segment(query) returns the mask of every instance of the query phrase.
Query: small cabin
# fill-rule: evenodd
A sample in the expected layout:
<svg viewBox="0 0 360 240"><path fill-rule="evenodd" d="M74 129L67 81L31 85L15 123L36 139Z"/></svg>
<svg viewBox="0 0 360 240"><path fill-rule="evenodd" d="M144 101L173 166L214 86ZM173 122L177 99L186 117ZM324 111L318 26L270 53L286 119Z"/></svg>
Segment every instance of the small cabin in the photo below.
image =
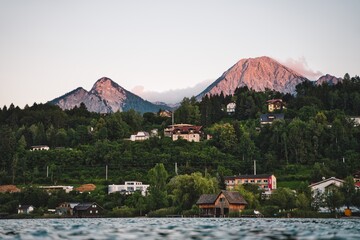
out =
<svg viewBox="0 0 360 240"><path fill-rule="evenodd" d="M103 213L104 209L95 202L91 203L81 203L77 205L73 208L73 216L78 217L99 217Z"/></svg>
<svg viewBox="0 0 360 240"><path fill-rule="evenodd" d="M229 216L230 213L239 213L245 208L248 203L245 200L240 194L239 192L235 192L223 190L218 194L205 194L201 195L196 204L200 210L199 215L206 217L222 217Z"/></svg>

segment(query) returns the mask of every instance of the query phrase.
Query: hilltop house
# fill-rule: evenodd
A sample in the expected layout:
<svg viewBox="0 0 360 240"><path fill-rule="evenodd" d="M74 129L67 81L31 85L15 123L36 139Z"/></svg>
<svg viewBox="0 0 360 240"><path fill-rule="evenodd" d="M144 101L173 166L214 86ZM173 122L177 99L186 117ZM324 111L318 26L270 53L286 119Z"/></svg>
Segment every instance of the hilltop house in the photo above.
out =
<svg viewBox="0 0 360 240"><path fill-rule="evenodd" d="M172 117L172 112L168 110L162 110L159 112L159 116L161 117L165 117L170 118Z"/></svg>
<svg viewBox="0 0 360 240"><path fill-rule="evenodd" d="M28 214L34 211L34 207L31 205L19 205L17 211L18 209L18 214Z"/></svg>
<svg viewBox="0 0 360 240"><path fill-rule="evenodd" d="M267 101L268 107L268 112L272 112L276 110L282 110L284 108L284 104L282 100L283 99L272 99Z"/></svg>
<svg viewBox="0 0 360 240"><path fill-rule="evenodd" d="M259 188L260 188L266 191L271 191L277 188L277 182L276 177L272 174L260 174L256 175L245 175L231 176L227 176L223 179L225 179L225 184L227 189L231 190L235 188L236 186L244 184L255 184L259 186Z"/></svg>
<svg viewBox="0 0 360 240"><path fill-rule="evenodd" d="M236 103L232 102L231 102L227 104L226 107L226 111L228 115L231 115L235 113L236 105Z"/></svg>
<svg viewBox="0 0 360 240"><path fill-rule="evenodd" d="M175 141L179 139L183 139L188 141L191 142L198 142L200 141L200 137L202 133L201 128L202 130L202 126L196 126L189 124L173 124L175 125L170 125L169 127L164 129L164 136L171 137L173 141Z"/></svg>
<svg viewBox="0 0 360 240"><path fill-rule="evenodd" d="M35 146L31 146L31 150L29 151L36 151L45 150L49 150L50 149L49 146L45 145L39 145Z"/></svg>
<svg viewBox="0 0 360 240"><path fill-rule="evenodd" d="M281 114L276 114L268 113L266 114L261 114L260 117L260 124L262 125L271 124L274 122L272 121L279 120L283 120L284 118L284 114L280 113Z"/></svg>
<svg viewBox="0 0 360 240"><path fill-rule="evenodd" d="M146 185L141 182L133 181L125 181L125 184L123 185L117 185L111 184L113 185L108 185L108 194L114 193L115 192L119 192L123 194L128 195L133 193L136 191L140 191L143 196L146 196L147 194L147 189L148 189L150 185Z"/></svg>
<svg viewBox="0 0 360 240"><path fill-rule="evenodd" d="M142 131L138 132L136 133L138 134L132 135L130 137L130 141L143 141L149 139L150 136L148 132Z"/></svg>
<svg viewBox="0 0 360 240"><path fill-rule="evenodd" d="M223 190L218 194L202 194L196 203L200 210L199 215L202 216L214 216L218 217L225 216L229 216L229 213L234 212L239 213L246 207L247 203L243 197L241 196L239 192L232 192Z"/></svg>
<svg viewBox="0 0 360 240"><path fill-rule="evenodd" d="M77 205L73 208L73 216L78 217L97 217L101 215L103 213L104 209L95 202L91 203L81 203Z"/></svg>

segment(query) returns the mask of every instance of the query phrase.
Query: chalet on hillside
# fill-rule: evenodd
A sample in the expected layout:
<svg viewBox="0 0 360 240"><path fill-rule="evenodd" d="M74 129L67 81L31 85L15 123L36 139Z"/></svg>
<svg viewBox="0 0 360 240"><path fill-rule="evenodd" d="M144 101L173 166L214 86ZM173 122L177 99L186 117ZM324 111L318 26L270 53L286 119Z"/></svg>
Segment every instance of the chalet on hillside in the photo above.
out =
<svg viewBox="0 0 360 240"><path fill-rule="evenodd" d="M161 117L165 117L170 118L172 117L172 112L168 110L163 110L159 112L159 116Z"/></svg>
<svg viewBox="0 0 360 240"><path fill-rule="evenodd" d="M175 141L179 139L183 139L188 141L191 142L199 142L202 132L202 126L196 126L189 124L173 124L175 125L170 125L169 127L164 129L164 136L171 137L173 141Z"/></svg>
<svg viewBox="0 0 360 240"><path fill-rule="evenodd" d="M283 108L285 108L284 104L282 100L283 99L272 99L267 101L268 107L268 112L272 112L276 110L283 110Z"/></svg>
<svg viewBox="0 0 360 240"><path fill-rule="evenodd" d="M236 105L236 103L235 102L231 102L227 104L226 107L226 111L228 115L231 115L235 113Z"/></svg>
<svg viewBox="0 0 360 240"><path fill-rule="evenodd" d="M143 141L149 139L150 137L149 133L144 131L139 131L141 132L136 132L138 133L130 136L130 141Z"/></svg>
<svg viewBox="0 0 360 240"><path fill-rule="evenodd" d="M229 213L236 212L234 213L239 213L246 207L247 203L243 197L241 196L239 192L232 192L223 190L218 194L202 194L196 203L200 210L199 215L202 216L215 216L213 217L229 216Z"/></svg>

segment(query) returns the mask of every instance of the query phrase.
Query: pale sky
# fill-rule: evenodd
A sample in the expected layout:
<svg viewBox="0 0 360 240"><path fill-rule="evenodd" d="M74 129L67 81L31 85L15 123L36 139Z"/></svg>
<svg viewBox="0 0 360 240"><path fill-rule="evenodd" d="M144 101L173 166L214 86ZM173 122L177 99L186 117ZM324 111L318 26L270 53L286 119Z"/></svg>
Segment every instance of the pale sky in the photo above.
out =
<svg viewBox="0 0 360 240"><path fill-rule="evenodd" d="M328 73L341 78L346 72L352 76L360 74L360 0L338 0L304 0L300 1L280 0L249 1L233 0L177 0L124 0L85 0L81 1L73 0L52 1L46 0L0 0L0 107L13 103L20 107L36 103L44 103L62 95L80 86L89 91L95 81L104 76L110 78L126 89L135 93L148 100L175 103L183 98L198 94L225 71L242 58L269 56L314 80L322 74Z"/></svg>

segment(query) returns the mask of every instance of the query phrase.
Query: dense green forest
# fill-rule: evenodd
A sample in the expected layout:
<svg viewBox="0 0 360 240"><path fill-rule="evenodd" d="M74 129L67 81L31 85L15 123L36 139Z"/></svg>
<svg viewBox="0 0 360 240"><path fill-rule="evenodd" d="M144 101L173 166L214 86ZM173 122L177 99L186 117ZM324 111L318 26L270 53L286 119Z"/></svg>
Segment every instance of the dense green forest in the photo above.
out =
<svg viewBox="0 0 360 240"><path fill-rule="evenodd" d="M322 178L334 176L343 179L360 169L360 129L351 118L360 115L360 78L346 74L343 81L336 85L325 84L318 86L308 81L296 86L296 95L284 94L272 91L256 92L245 87L237 89L233 96L206 96L199 102L192 98L184 98L174 113L175 122L202 125L204 135L209 134L213 138L198 143L181 140L175 141L163 136L163 129L172 123L170 118L161 117L156 113L146 113L142 115L134 111L101 114L88 112L84 104L71 110L62 111L59 107L47 104L34 104L21 109L12 105L0 108L0 184L13 184L26 186L40 184L68 184L77 185L85 183L92 183L104 186L108 184L121 184L125 181L135 180L156 184L148 172L160 163L164 168L167 186L173 184L173 189L180 189L174 178L179 182L184 175L196 179L203 178L213 183L217 181L217 186L206 188L200 191L198 195L207 189L213 191L223 188L223 177L236 174L251 174L253 170L253 161L257 160L257 173L273 173L277 176L279 185L286 182L291 188L291 182L295 183L294 189L299 189L302 181L305 185ZM260 126L259 115L267 112L267 99L281 98L286 104L286 109L281 110L285 116L285 120L275 120L272 125ZM164 197L168 203L161 204L160 199L152 201L161 205L140 208L147 211L173 205L180 206L184 209L191 209L195 200L179 200L182 195L177 191L172 198ZM138 131L149 131L157 128L160 136L141 142L133 142L125 139ZM50 151L29 151L32 145L49 145ZM236 102L235 114L230 115L225 112L226 105L231 102ZM105 179L105 169L108 165L108 180ZM175 173L175 163L178 167L178 177ZM126 205L134 207L134 202ZM171 194L169 188L166 194ZM161 187L160 192L165 190Z"/></svg>

